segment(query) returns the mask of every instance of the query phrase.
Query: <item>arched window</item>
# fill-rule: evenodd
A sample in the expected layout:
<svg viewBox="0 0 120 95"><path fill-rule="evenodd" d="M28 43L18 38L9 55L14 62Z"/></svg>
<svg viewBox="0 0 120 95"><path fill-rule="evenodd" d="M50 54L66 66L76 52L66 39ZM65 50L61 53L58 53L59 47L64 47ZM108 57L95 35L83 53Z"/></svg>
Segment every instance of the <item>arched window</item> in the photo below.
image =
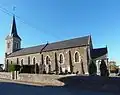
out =
<svg viewBox="0 0 120 95"><path fill-rule="evenodd" d="M50 64L50 59L47 55L46 59L46 63L47 65Z"/></svg>
<svg viewBox="0 0 120 95"><path fill-rule="evenodd" d="M19 64L19 59L17 57L17 64Z"/></svg>
<svg viewBox="0 0 120 95"><path fill-rule="evenodd" d="M51 73L51 69L50 58L48 55L46 58L46 73Z"/></svg>
<svg viewBox="0 0 120 95"><path fill-rule="evenodd" d="M80 61L79 57L79 53L77 51L75 54L75 62L79 62Z"/></svg>
<svg viewBox="0 0 120 95"><path fill-rule="evenodd" d="M64 59L63 58L63 54L60 54L60 63L63 63Z"/></svg>
<svg viewBox="0 0 120 95"><path fill-rule="evenodd" d="M33 59L33 65L35 65L35 56Z"/></svg>
<svg viewBox="0 0 120 95"><path fill-rule="evenodd" d="M28 65L30 65L30 56L28 56Z"/></svg>
<svg viewBox="0 0 120 95"><path fill-rule="evenodd" d="M21 61L21 65L23 65L23 58Z"/></svg>

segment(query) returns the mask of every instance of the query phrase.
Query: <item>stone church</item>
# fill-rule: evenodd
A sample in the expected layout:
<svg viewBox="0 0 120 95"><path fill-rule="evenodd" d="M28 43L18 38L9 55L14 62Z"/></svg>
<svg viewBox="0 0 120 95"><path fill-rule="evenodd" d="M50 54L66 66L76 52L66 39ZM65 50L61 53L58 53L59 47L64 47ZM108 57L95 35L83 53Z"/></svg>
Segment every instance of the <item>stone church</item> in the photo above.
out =
<svg viewBox="0 0 120 95"><path fill-rule="evenodd" d="M71 39L57 42L40 45L31 47L23 48L21 46L21 37L18 35L17 30L15 18L13 15L13 19L11 27L10 33L6 38L6 43L5 62L5 66L6 70L8 69L8 65L11 64L18 64L22 66L24 65L28 65L28 66L33 65L36 67L37 64L38 68L38 73L43 73L44 70L47 74L48 73L55 71L57 68L58 72L58 73L68 71L66 72L71 72L81 74L88 74L88 65L90 62L90 60L94 60L96 62L98 70L97 70L99 73L99 66L100 60L105 60L106 64L108 59L107 56L107 47L101 48L93 48L92 39L91 35ZM35 71L37 72L36 69Z"/></svg>

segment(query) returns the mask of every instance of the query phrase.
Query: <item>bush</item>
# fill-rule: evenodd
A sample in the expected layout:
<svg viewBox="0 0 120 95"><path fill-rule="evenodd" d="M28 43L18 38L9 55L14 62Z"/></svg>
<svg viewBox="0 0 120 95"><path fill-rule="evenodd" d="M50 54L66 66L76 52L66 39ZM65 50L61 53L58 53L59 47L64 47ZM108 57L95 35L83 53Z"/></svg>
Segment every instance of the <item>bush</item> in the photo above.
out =
<svg viewBox="0 0 120 95"><path fill-rule="evenodd" d="M15 65L13 64L9 64L8 67L8 71L10 72L15 71Z"/></svg>
<svg viewBox="0 0 120 95"><path fill-rule="evenodd" d="M92 75L96 75L97 71L97 69L96 65L92 60L89 65L89 74Z"/></svg>
<svg viewBox="0 0 120 95"><path fill-rule="evenodd" d="M10 72L15 71L19 71L20 69L20 65L10 64L8 66L8 71Z"/></svg>
<svg viewBox="0 0 120 95"><path fill-rule="evenodd" d="M106 64L104 60L102 60L101 63L100 68L101 76L109 76L109 74Z"/></svg>

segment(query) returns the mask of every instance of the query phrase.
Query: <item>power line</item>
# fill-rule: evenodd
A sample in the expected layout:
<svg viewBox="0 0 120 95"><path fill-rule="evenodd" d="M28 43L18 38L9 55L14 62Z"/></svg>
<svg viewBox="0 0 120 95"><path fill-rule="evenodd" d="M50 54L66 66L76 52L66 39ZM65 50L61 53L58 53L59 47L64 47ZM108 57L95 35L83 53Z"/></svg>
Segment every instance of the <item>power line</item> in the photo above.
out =
<svg viewBox="0 0 120 95"><path fill-rule="evenodd" d="M12 15L12 13L7 11L4 7L3 9L0 5L0 10L10 16Z"/></svg>
<svg viewBox="0 0 120 95"><path fill-rule="evenodd" d="M15 14L13 13L9 11L7 11L9 10L5 8L0 5L0 10L6 14L10 16L13 16ZM27 23L19 17L20 16L15 15L16 18L20 20L23 24L25 24L34 29L35 29L35 30L40 32L38 29L39 28L34 27ZM57 39L59 38L59 37L53 34L54 33L50 34L52 33L48 33L46 34L49 34L53 37ZM45 35L46 33L46 32L40 31L43 32ZM15 8L15 7L14 6L14 8Z"/></svg>

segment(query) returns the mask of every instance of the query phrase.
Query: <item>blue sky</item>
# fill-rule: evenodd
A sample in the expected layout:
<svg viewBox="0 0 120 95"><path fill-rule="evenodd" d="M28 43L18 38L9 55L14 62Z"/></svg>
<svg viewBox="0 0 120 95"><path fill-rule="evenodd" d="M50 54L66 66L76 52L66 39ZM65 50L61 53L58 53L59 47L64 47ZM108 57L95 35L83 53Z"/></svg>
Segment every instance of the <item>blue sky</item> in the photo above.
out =
<svg viewBox="0 0 120 95"><path fill-rule="evenodd" d="M5 0L0 0L0 6L6 8L8 11L13 12L13 6L17 7L16 8L14 13L22 19L17 19L16 20L18 32L22 39L22 47L26 47L31 46L42 44L47 42L53 42L61 40L70 39L76 37L78 37L88 35L92 35L93 45L94 43L94 48L104 47L107 45L109 52L108 50L108 55L110 59L110 60L114 60L117 61L117 64L120 64L120 57L119 53L120 53L119 49L120 45L119 43L120 39L119 34L120 36L120 0L9 0L11 1ZM1 11L1 8L0 9L0 44L1 42L0 49L0 59L2 64L4 60L5 44L5 37L9 34L12 21L12 16L9 15ZM20 20L23 20L26 24L22 23L22 21Z"/></svg>

